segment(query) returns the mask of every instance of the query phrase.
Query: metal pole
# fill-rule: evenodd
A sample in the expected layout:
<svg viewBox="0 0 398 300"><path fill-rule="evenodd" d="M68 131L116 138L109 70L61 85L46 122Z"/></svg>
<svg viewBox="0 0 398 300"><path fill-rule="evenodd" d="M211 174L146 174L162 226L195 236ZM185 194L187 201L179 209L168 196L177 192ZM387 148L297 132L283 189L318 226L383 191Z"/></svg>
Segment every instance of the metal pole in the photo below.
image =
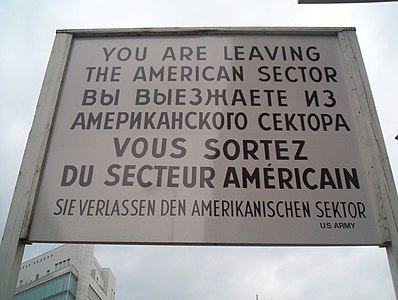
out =
<svg viewBox="0 0 398 300"><path fill-rule="evenodd" d="M377 199L373 199L378 202L379 212L380 229L383 231L386 244L386 248L395 294L398 298L398 200L397 193L389 160L376 110L367 78L355 32L344 32L344 39L349 40L349 45L345 51L357 61L357 68L354 72L354 80L356 84L358 96L360 99L362 110L369 115L369 122L367 122L368 132L372 135L369 140L372 143L371 148L378 149L377 153L373 153L373 165L374 171L372 173L377 183Z"/></svg>
<svg viewBox="0 0 398 300"><path fill-rule="evenodd" d="M28 237L31 218L33 211L42 167L54 113L61 85L63 75L67 60L72 38L72 34L61 33L56 36L40 94L32 127L27 143L11 205L0 248L0 300L12 300L15 290L24 250L25 242Z"/></svg>
<svg viewBox="0 0 398 300"><path fill-rule="evenodd" d="M13 299L20 267L24 251L25 244L20 240L15 246L15 243L7 244L7 240L3 238L0 251L0 265L1 269L0 278L0 295L1 299L8 300Z"/></svg>

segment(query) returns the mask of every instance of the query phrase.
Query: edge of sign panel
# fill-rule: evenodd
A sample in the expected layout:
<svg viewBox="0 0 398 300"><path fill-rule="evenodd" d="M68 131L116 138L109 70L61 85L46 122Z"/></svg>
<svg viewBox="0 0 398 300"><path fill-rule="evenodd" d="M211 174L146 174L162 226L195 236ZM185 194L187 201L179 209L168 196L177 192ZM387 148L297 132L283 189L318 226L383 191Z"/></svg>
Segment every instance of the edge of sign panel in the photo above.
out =
<svg viewBox="0 0 398 300"><path fill-rule="evenodd" d="M370 146L367 152L372 162L372 170L369 170L369 174L373 174L373 183L376 187L378 199L376 199L379 213L379 225L382 237L382 241L376 246L384 246L390 241L387 222L385 214L390 214L389 210L395 209L390 200L395 198L396 193L388 158L370 89L355 33L355 28L350 27L344 28L311 28L303 27L299 28L283 27L236 27L216 28L211 27L207 28L153 28L131 29L67 29L57 30L57 36L70 36L72 41L65 45L68 52L74 38L101 37L155 36L192 36L243 35L276 35L285 36L289 35L306 36L336 36L339 41L349 73L353 74L351 83L354 96L363 115L364 130L362 138L364 143ZM115 244L162 245L219 245L224 246L233 245L252 246L271 245L259 243L175 242L116 242L91 241L88 243ZM36 115L35 118L42 118L44 114L48 119L42 126L48 127L51 123L56 112L55 106L62 89L62 85L52 87L52 92L42 93L39 98L39 103L53 103L43 115ZM46 72L46 78L56 74L64 74L67 63L56 64L56 67L49 68ZM332 242L319 244L272 244L272 246L332 246L337 245ZM31 197L37 197L40 180L33 181L29 183ZM45 159L46 145L40 150L42 154L38 156L36 166L44 166ZM29 242L55 242L43 240L37 241L29 238L27 230L23 230L20 237ZM25 223L31 224L33 204L30 209L25 215ZM42 138L42 144L47 145L51 130L48 130ZM44 80L42 91L49 90L49 83ZM81 243L81 241L63 241L59 242ZM40 175L41 167L36 170ZM353 247L357 244L348 244ZM358 244L363 246L368 244Z"/></svg>
<svg viewBox="0 0 398 300"><path fill-rule="evenodd" d="M321 35L336 36L339 32L348 31L355 31L355 27L273 27L194 27L165 27L163 28L137 28L131 29L127 28L113 29L60 29L55 32L58 34L71 34L75 37L116 37L121 36L125 37L130 36L184 36L207 35L245 35L249 34L254 35Z"/></svg>

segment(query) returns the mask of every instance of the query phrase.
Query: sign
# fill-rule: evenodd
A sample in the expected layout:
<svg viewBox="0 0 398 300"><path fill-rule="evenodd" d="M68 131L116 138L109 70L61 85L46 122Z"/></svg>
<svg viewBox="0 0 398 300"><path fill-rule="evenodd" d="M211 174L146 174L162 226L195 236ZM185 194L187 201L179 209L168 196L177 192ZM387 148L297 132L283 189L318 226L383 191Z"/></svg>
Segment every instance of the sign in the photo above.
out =
<svg viewBox="0 0 398 300"><path fill-rule="evenodd" d="M159 244L318 245L379 245L384 242L378 218L377 193L372 172L372 154L365 125L367 118L355 93L353 61L348 60L338 32L250 31L203 32L192 31L128 34L91 34L65 33L74 35L52 126L28 240L35 242L79 242Z"/></svg>

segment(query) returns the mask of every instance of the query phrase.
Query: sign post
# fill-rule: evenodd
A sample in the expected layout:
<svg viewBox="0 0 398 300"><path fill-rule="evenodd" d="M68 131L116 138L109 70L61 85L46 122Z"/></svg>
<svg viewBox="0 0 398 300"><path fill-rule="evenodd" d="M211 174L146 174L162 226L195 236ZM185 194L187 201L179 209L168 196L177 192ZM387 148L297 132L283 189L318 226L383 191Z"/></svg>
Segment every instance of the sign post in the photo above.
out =
<svg viewBox="0 0 398 300"><path fill-rule="evenodd" d="M381 179L378 183L378 198L381 205L380 219L384 221L385 226L384 230L388 232L389 238L386 242L386 248L395 294L398 295L398 226L397 222L398 218L398 204L397 193L392 172L390 167L387 153L381 131L371 91L366 74L365 67L361 59L356 59L351 67L354 71L355 77L353 78L355 83L353 87L361 104L363 110L367 111L371 118L367 119L367 123L368 131L374 135L369 139L375 143L371 146L380 150L373 152L375 162L373 166L375 170L376 178ZM349 42L345 47L345 52L348 57L357 57L360 52L359 45L354 32L344 32L345 37Z"/></svg>
<svg viewBox="0 0 398 300"><path fill-rule="evenodd" d="M28 217L17 235L27 242L57 242L192 245L388 245L388 253L395 252L394 216L397 197L370 90L353 28L254 28L226 29L101 30L62 30L57 32L56 44L60 47L54 68L47 71L46 78L57 78L56 82L45 83L39 100L49 104L38 132L36 159L25 195L29 196L20 212Z"/></svg>
<svg viewBox="0 0 398 300"><path fill-rule="evenodd" d="M57 34L41 90L31 131L29 135L16 186L7 221L1 243L0 250L0 298L7 300L13 299L19 271L29 229L32 212L37 194L37 187L42 167L46 147L56 103L57 101L70 44L72 39L71 35L63 34Z"/></svg>

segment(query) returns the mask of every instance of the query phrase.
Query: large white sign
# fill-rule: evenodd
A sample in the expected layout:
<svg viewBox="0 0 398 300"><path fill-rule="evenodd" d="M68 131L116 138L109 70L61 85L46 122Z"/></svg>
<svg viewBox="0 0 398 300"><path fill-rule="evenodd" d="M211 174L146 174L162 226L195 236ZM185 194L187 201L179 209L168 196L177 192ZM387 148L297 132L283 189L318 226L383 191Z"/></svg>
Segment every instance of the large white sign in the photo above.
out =
<svg viewBox="0 0 398 300"><path fill-rule="evenodd" d="M352 71L342 52L337 35L307 34L245 34L203 35L199 34L186 35L98 36L74 37L54 118L29 237L30 241L57 241L123 243L301 245L366 245L383 243L376 202L377 195L371 175L372 164L363 127L363 115L357 98L353 96Z"/></svg>

